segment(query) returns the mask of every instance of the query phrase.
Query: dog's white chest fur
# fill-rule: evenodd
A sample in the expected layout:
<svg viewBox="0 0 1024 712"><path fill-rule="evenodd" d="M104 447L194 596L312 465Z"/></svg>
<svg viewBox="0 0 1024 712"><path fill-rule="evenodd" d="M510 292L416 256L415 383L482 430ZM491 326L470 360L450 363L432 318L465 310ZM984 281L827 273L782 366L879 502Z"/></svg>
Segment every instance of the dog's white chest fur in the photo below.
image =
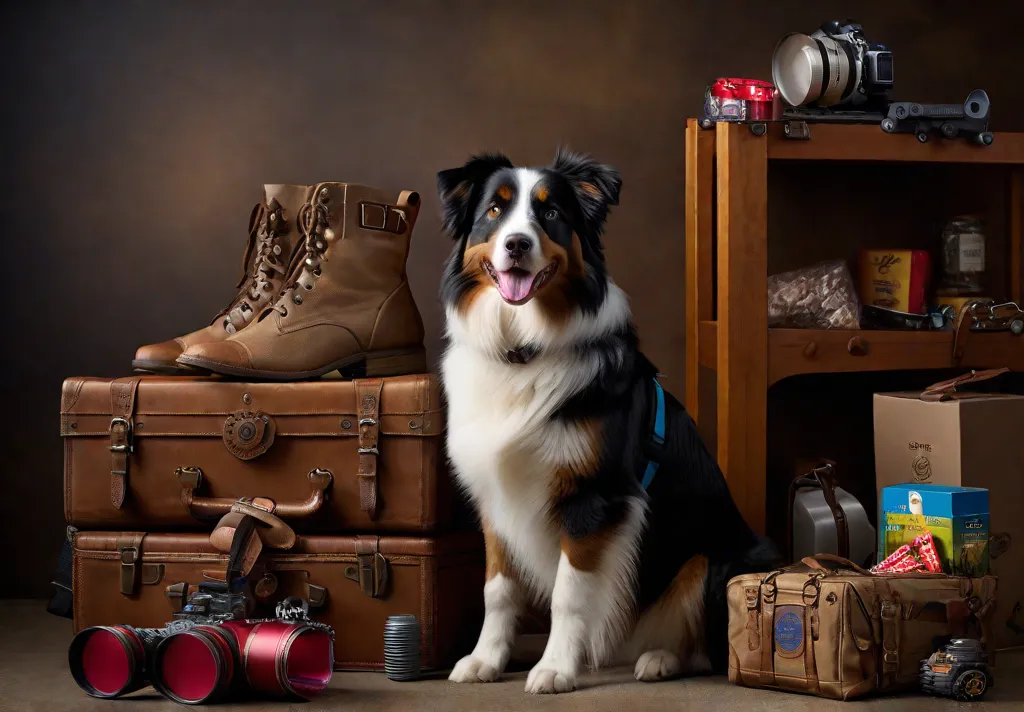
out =
<svg viewBox="0 0 1024 712"><path fill-rule="evenodd" d="M583 449L588 447L580 430L549 417L560 405L591 382L599 365L584 352L578 354L553 341L532 303L515 309L506 306L494 290L479 297L466 317L448 313L448 327L451 343L441 367L448 403L448 452L458 479L497 535L502 539L531 591L539 600L548 600L554 585L560 554L559 529L550 509L555 470L584 455ZM601 336L629 316L622 292L614 287L600 313L571 328L559 328L558 337ZM527 364L504 364L497 356L525 343L541 346L537 355Z"/></svg>

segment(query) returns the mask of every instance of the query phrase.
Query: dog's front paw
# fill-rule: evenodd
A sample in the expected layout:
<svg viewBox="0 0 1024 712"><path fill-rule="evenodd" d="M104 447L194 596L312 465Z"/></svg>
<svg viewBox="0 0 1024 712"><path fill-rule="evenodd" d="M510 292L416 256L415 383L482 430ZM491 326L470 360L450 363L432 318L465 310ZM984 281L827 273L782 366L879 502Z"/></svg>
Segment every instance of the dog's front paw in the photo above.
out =
<svg viewBox="0 0 1024 712"><path fill-rule="evenodd" d="M448 678L452 682L462 683L481 682L493 682L498 678L500 671L497 666L489 664L474 655L467 655L456 664Z"/></svg>
<svg viewBox="0 0 1024 712"><path fill-rule="evenodd" d="M655 650L647 652L640 656L635 666L634 673L635 679L639 681L655 681L664 680L679 675L681 668L680 660L674 653L664 650Z"/></svg>
<svg viewBox="0 0 1024 712"><path fill-rule="evenodd" d="M552 666L548 666L543 661L532 669L528 676L525 689L528 694L550 694L570 692L576 688L576 678L574 674L568 671L559 670Z"/></svg>

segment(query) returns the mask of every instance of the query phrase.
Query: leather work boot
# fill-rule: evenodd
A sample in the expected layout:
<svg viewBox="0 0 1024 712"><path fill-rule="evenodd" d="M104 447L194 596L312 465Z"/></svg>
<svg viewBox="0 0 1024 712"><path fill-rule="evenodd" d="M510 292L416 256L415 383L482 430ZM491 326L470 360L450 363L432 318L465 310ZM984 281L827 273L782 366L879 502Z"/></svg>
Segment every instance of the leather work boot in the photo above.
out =
<svg viewBox="0 0 1024 712"><path fill-rule="evenodd" d="M168 341L144 346L137 350L133 364L135 371L168 374L195 374L196 370L176 362L177 357L187 348L198 343L222 341L247 326L280 291L300 254L302 245L302 235L295 221L300 209L308 200L311 186L291 185L264 185L264 201L254 206L250 219L248 243L243 260L243 274L237 286L240 290L233 300L215 317L209 326Z"/></svg>
<svg viewBox="0 0 1024 712"><path fill-rule="evenodd" d="M245 329L224 340L192 345L178 358L178 363L226 375L268 380L302 380L337 373L342 377L387 376L424 372L426 367L423 324L408 283L405 265L420 204L419 194L407 190L393 203L383 190L361 185L331 182L318 184L298 217L304 237L304 259L298 263L282 293Z"/></svg>

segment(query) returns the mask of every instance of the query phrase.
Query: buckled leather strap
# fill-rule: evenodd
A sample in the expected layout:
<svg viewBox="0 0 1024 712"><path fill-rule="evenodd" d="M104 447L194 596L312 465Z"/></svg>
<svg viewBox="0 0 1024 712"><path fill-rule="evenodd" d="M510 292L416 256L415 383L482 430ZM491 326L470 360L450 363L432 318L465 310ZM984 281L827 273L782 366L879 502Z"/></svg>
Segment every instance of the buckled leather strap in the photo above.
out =
<svg viewBox="0 0 1024 712"><path fill-rule="evenodd" d="M762 586L761 644L760 684L775 686L776 682L773 653L773 640L775 600L777 593L777 588L774 582L770 582L766 592Z"/></svg>
<svg viewBox="0 0 1024 712"><path fill-rule="evenodd" d="M757 650L760 644L759 617L759 588L754 586L749 586L744 589L746 600L746 605L748 612L748 620L746 626L748 633L748 647L750 651Z"/></svg>
<svg viewBox="0 0 1024 712"><path fill-rule="evenodd" d="M367 229L380 230L400 235L405 233L411 223L407 208L385 204L369 202L361 202L359 206L360 210L360 227Z"/></svg>
<svg viewBox="0 0 1024 712"><path fill-rule="evenodd" d="M894 682L899 670L899 659L898 654L899 644L897 620L899 616L899 606L892 600L888 585L882 581L879 589L880 601L880 612L882 632L881 648L882 652L882 663L880 667L880 672L882 679L880 689L885 689Z"/></svg>
<svg viewBox="0 0 1024 712"><path fill-rule="evenodd" d="M111 403L110 443L111 461L111 503L115 509L121 509L126 495L130 458L134 450L133 415L137 390L140 380L139 376L113 380L110 385Z"/></svg>
<svg viewBox="0 0 1024 712"><path fill-rule="evenodd" d="M379 536L361 537L357 536L355 540L355 549L357 556L357 566L346 568L345 576L351 580L357 581L365 595L372 598L378 597L382 595L386 586L388 575L388 561L379 553Z"/></svg>
<svg viewBox="0 0 1024 712"><path fill-rule="evenodd" d="M117 537L116 544L120 565L120 594L127 596L133 595L136 591L139 583L139 573L141 569L142 545L145 536L144 532Z"/></svg>
<svg viewBox="0 0 1024 712"><path fill-rule="evenodd" d="M816 663L814 643L818 636L818 617L817 604L805 607L806 618L804 628L804 652L805 676L808 686L808 692L816 694L820 691L819 681L816 670Z"/></svg>
<svg viewBox="0 0 1024 712"><path fill-rule="evenodd" d="M357 475L361 508L366 512L371 520L376 518L378 506L378 484L377 480L380 406L380 401L383 385L383 379L358 379L354 381L359 412L359 463Z"/></svg>

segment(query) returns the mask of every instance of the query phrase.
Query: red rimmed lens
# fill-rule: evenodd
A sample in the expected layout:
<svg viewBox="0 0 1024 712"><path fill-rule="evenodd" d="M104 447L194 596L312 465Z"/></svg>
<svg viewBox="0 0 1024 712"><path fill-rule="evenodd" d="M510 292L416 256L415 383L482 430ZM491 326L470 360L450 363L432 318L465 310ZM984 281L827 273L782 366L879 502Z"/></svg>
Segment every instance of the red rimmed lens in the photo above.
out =
<svg viewBox="0 0 1024 712"><path fill-rule="evenodd" d="M234 638L231 633L214 626L197 626L167 637L157 647L153 658L152 684L163 696L182 704L199 704L219 700L231 688L234 678L236 656Z"/></svg>
<svg viewBox="0 0 1024 712"><path fill-rule="evenodd" d="M324 690L328 685L333 667L333 642L330 635L321 629L302 624L275 621L258 624L251 632L244 647L243 662L247 680L253 689L264 694L278 698L292 696L304 699L310 699Z"/></svg>
<svg viewBox="0 0 1024 712"><path fill-rule="evenodd" d="M144 672L145 654L141 641L132 629L126 626L92 627L81 630L74 638L69 647L69 665L73 678L82 690L91 696L101 698L114 698L137 690L146 684Z"/></svg>

